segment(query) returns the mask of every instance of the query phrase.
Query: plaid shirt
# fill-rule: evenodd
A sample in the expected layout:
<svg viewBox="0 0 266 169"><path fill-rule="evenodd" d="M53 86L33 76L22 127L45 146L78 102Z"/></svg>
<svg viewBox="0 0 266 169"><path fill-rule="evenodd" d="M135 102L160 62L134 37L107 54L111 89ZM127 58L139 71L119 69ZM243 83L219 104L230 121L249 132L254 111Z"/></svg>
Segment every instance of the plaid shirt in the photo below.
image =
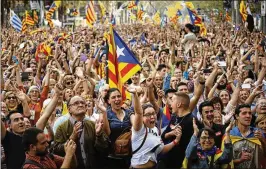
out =
<svg viewBox="0 0 266 169"><path fill-rule="evenodd" d="M47 156L49 155L47 155L43 157L38 156L34 156L27 154L26 155L26 159L28 159L36 162L42 166L44 167L42 168L47 168L51 169L60 168L63 163L64 158L56 155L54 155L54 159L52 161L52 159ZM35 165L31 164L25 164L23 168L26 169L39 169L39 167Z"/></svg>

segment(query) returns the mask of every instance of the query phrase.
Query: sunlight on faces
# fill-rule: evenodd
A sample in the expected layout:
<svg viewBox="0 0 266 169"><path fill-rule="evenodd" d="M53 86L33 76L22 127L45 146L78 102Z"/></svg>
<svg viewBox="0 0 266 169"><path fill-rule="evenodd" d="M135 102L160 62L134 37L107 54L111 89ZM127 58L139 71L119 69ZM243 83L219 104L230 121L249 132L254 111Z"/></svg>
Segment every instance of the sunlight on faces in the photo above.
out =
<svg viewBox="0 0 266 169"><path fill-rule="evenodd" d="M248 90L243 90L243 88L240 92L239 98L241 103L245 103L245 102L249 96L249 94L250 94Z"/></svg>
<svg viewBox="0 0 266 169"><path fill-rule="evenodd" d="M73 89L75 84L75 80L73 76L71 75L66 75L64 78L64 83L66 87L66 88L71 89Z"/></svg>
<svg viewBox="0 0 266 169"><path fill-rule="evenodd" d="M177 83L179 82L177 78L178 77L173 76L172 78L171 76L171 79L170 83L171 81L171 86L172 88L176 87Z"/></svg>
<svg viewBox="0 0 266 169"><path fill-rule="evenodd" d="M55 86L56 85L56 81L55 80L50 78L49 89L50 92Z"/></svg>
<svg viewBox="0 0 266 169"><path fill-rule="evenodd" d="M163 83L163 79L162 76L161 76L158 74L156 74L154 82L154 85L159 88L161 87Z"/></svg>
<svg viewBox="0 0 266 169"><path fill-rule="evenodd" d="M31 100L36 101L38 100L40 94L38 89L32 89L31 91L30 89L29 96L31 99Z"/></svg>
<svg viewBox="0 0 266 169"><path fill-rule="evenodd" d="M210 136L208 131L203 131L200 137L200 141L199 142L203 150L211 150L212 148L215 144L214 138L210 137Z"/></svg>
<svg viewBox="0 0 266 169"><path fill-rule="evenodd" d="M8 108L14 108L18 105L18 101L17 98L13 92L9 93L8 95L6 94L5 98L5 102Z"/></svg>
<svg viewBox="0 0 266 169"><path fill-rule="evenodd" d="M68 101L74 94L73 90L69 89L65 89L64 94L64 100Z"/></svg>

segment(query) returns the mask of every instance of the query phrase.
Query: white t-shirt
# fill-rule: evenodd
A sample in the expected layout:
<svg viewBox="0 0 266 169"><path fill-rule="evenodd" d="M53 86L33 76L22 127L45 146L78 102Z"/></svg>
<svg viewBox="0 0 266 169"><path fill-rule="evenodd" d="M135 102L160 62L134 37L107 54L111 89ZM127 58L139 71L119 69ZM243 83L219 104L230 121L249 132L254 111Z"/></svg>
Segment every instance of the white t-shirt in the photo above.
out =
<svg viewBox="0 0 266 169"><path fill-rule="evenodd" d="M145 164L150 160L156 163L157 163L157 156L163 149L164 145L159 134L157 127L155 127L151 129L149 128L147 128L147 132L148 132L145 142L139 151L132 155L131 162L132 167L136 167L137 165L141 165ZM135 151L141 144L142 143L145 136L146 130L146 129L143 124L142 127L139 131L135 131L133 127L132 128L132 136L131 141L132 139L132 151Z"/></svg>
<svg viewBox="0 0 266 169"><path fill-rule="evenodd" d="M181 43L185 44L184 45L185 51L186 54L188 52L191 47L190 45L196 42L196 35L194 33L191 32L187 33L185 36L184 34L184 39L182 39Z"/></svg>

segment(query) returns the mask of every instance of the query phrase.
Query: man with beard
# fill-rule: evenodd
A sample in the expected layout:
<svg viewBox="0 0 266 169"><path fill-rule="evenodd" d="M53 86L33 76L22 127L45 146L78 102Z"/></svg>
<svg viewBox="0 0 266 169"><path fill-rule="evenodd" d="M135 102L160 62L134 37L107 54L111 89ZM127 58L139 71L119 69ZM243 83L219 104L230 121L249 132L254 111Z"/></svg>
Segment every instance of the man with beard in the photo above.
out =
<svg viewBox="0 0 266 169"><path fill-rule="evenodd" d="M214 110L213 103L209 101L203 101L199 106L199 110L202 120L204 127L211 128L215 133L215 145L219 148L221 147L222 139L226 127L225 127L222 125L217 124L213 123L214 117Z"/></svg>
<svg viewBox="0 0 266 169"><path fill-rule="evenodd" d="M10 111L9 116L7 117L10 130L8 131L5 126L2 120L1 123L1 136L2 144L4 148L5 151L7 168L10 168L15 169L20 168L23 164L25 159L25 155L24 150L22 144L22 136L25 130L25 126L24 119L22 114L17 112L18 111Z"/></svg>
<svg viewBox="0 0 266 169"><path fill-rule="evenodd" d="M38 129L33 127L28 129L24 132L22 142L24 146L26 153L26 159L24 164L22 168L37 168L35 167L44 168L72 168L75 166L70 166L71 161L74 154L75 154L76 146L75 141L71 140L66 143L64 147L66 154L64 158L59 156L48 153L48 151L49 145L46 137L43 131L43 130Z"/></svg>

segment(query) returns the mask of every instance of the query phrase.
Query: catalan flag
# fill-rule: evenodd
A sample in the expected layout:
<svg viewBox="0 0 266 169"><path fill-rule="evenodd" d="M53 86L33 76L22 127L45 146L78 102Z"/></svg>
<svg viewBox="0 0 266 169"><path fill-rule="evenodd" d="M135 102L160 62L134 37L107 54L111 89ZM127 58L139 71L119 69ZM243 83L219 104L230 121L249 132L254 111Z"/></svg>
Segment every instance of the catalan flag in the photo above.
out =
<svg viewBox="0 0 266 169"><path fill-rule="evenodd" d="M135 0L137 1L132 1L128 3L128 9L133 9L131 8L137 7L137 6L139 2L139 0Z"/></svg>
<svg viewBox="0 0 266 169"><path fill-rule="evenodd" d="M187 7L188 12L191 22L193 25L200 24L202 23L202 21L200 17L194 12L196 11L193 11L188 8Z"/></svg>
<svg viewBox="0 0 266 169"><path fill-rule="evenodd" d="M135 20L137 19L136 15L132 13L132 12L128 10L128 14L130 19Z"/></svg>
<svg viewBox="0 0 266 169"><path fill-rule="evenodd" d="M44 42L38 45L36 50L35 55L37 62L39 59L39 54L42 54L47 57L51 54L51 49L49 45L48 46L47 42Z"/></svg>
<svg viewBox="0 0 266 169"><path fill-rule="evenodd" d="M137 59L136 59L134 55L130 50L125 43L116 32L116 31L113 30L112 26L110 26L110 33L108 37L108 81L110 88L117 88L121 91L123 99L124 101L126 98L126 93L124 89L123 88L123 84L131 77L136 73L141 70L141 66Z"/></svg>
<svg viewBox="0 0 266 169"><path fill-rule="evenodd" d="M137 19L139 20L143 20L144 12L141 6L139 9L138 7L137 14Z"/></svg>
<svg viewBox="0 0 266 169"><path fill-rule="evenodd" d="M180 10L178 10L174 16L170 18L170 21L175 24L176 24L179 18L182 14Z"/></svg>
<svg viewBox="0 0 266 169"><path fill-rule="evenodd" d="M226 10L225 20L228 22L231 22L232 20L228 12L228 10Z"/></svg>
<svg viewBox="0 0 266 169"><path fill-rule="evenodd" d="M22 30L21 31L22 33L26 33L27 29L27 26L25 16L24 17L22 21Z"/></svg>
<svg viewBox="0 0 266 169"><path fill-rule="evenodd" d="M33 18L35 23L38 24L38 19L39 21L38 15L36 10L34 10L33 13Z"/></svg>
<svg viewBox="0 0 266 169"><path fill-rule="evenodd" d="M27 10L25 12L25 20L26 24L34 26L32 25L34 25L34 21L30 15L29 14Z"/></svg>
<svg viewBox="0 0 266 169"><path fill-rule="evenodd" d="M91 27L92 27L96 20L96 14L94 10L94 5L92 1L91 0L87 6L86 11L86 18L87 24Z"/></svg>
<svg viewBox="0 0 266 169"><path fill-rule="evenodd" d="M247 19L247 14L248 16L245 4L243 0L241 0L240 7L239 11L242 18L242 20L244 23Z"/></svg>

